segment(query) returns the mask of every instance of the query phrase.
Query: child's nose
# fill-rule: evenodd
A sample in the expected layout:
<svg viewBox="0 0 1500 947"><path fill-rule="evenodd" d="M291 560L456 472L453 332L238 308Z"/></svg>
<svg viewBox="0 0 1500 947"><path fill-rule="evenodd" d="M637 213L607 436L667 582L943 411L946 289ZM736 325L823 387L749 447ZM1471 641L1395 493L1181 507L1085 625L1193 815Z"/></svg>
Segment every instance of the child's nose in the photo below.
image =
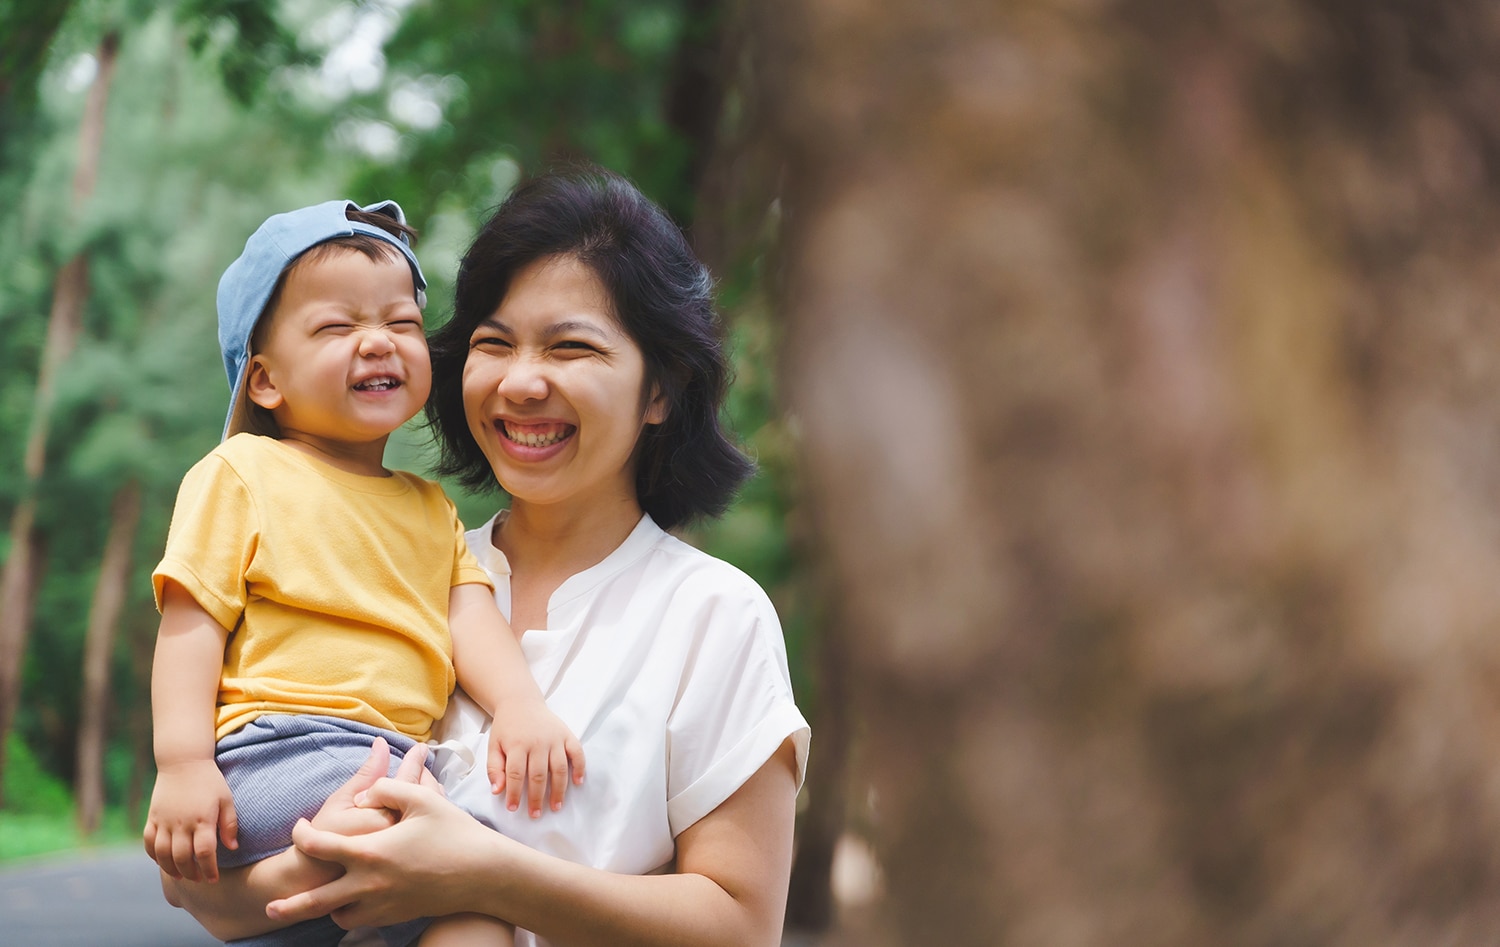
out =
<svg viewBox="0 0 1500 947"><path fill-rule="evenodd" d="M394 350L394 343L384 326L368 326L361 329L359 344L359 351L362 356L376 356L388 354Z"/></svg>

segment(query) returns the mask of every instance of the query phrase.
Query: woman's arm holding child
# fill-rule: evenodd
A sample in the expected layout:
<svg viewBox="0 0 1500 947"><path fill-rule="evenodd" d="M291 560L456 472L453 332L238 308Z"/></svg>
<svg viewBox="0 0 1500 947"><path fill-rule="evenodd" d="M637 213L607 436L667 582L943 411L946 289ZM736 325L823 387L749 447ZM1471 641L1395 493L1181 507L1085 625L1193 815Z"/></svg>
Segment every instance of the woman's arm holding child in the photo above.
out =
<svg viewBox="0 0 1500 947"><path fill-rule="evenodd" d="M449 619L455 670L460 686L492 716L487 772L494 793L505 792L507 808L517 810L524 789L530 816L540 817L549 774L551 778L550 807L554 812L562 807L571 762L574 784L582 784L585 771L583 750L578 739L547 706L531 674L515 634L497 608L489 589L479 584L455 585L450 592Z"/></svg>
<svg viewBox="0 0 1500 947"><path fill-rule="evenodd" d="M196 881L217 881L217 844L220 838L229 849L237 847L237 823L232 795L215 762L214 711L228 632L182 586L168 580L163 591L163 607L152 672L153 741L158 773L144 831L144 847L168 876Z"/></svg>

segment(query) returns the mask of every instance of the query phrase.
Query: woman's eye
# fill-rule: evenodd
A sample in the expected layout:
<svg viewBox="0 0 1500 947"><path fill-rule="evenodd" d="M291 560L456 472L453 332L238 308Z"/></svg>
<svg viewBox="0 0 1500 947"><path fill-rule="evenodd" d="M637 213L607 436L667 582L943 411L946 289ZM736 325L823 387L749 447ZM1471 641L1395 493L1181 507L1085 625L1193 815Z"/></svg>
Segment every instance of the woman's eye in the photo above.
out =
<svg viewBox="0 0 1500 947"><path fill-rule="evenodd" d="M565 340L557 343L554 348L566 351L572 354L581 354L596 351L595 347L585 342L574 340Z"/></svg>
<svg viewBox="0 0 1500 947"><path fill-rule="evenodd" d="M497 337L490 336L488 337L479 337L471 339L471 348L482 348L496 350L508 347L509 343L505 340Z"/></svg>

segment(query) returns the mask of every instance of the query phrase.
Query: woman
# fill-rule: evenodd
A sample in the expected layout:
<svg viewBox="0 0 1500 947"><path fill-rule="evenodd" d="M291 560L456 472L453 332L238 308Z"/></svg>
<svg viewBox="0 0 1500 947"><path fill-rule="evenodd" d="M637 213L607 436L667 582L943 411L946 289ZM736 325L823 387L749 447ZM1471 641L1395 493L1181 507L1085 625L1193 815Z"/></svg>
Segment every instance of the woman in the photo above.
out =
<svg viewBox="0 0 1500 947"><path fill-rule="evenodd" d="M511 495L511 507L468 536L488 572L549 704L583 741L590 771L561 812L507 812L485 785L483 715L456 696L437 763L449 795L502 829L494 833L429 787L381 779L351 808L355 784L330 801L314 825L299 825L295 848L217 886L179 884L168 893L220 937L238 937L329 913L345 927L468 911L515 923L520 944L777 944L786 895L795 797L805 766L809 729L792 701L779 625L765 594L744 574L676 540L662 530L723 510L751 469L718 425L727 378L710 299L711 281L671 221L622 178L594 171L537 178L519 187L483 228L459 268L454 317L432 340L434 386L428 412L440 439L442 469L474 488L497 482ZM371 818L383 808L400 816L396 825L359 836Z"/></svg>

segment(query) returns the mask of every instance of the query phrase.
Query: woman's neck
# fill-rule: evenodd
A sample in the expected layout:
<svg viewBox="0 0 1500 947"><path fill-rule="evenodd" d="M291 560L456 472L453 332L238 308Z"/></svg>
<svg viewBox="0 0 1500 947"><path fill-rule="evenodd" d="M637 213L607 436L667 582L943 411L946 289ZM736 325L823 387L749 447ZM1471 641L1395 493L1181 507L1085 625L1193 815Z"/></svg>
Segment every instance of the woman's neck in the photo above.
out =
<svg viewBox="0 0 1500 947"><path fill-rule="evenodd" d="M505 554L512 570L512 582L531 576L570 576L599 563L622 544L639 523L643 512L633 496L613 502L596 502L581 507L533 504L514 498L509 513L498 522L490 540Z"/></svg>

